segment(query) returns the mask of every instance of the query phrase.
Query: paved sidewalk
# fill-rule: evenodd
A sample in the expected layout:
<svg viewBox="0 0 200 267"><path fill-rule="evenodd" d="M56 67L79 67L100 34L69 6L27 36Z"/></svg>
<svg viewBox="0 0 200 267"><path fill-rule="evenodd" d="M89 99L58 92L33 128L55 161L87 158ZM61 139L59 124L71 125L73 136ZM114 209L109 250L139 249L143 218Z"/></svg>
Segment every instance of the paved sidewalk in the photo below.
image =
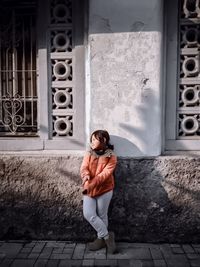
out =
<svg viewBox="0 0 200 267"><path fill-rule="evenodd" d="M163 244L131 243L117 243L118 253L114 255L107 254L105 248L95 252L89 251L87 245L83 243L76 243L61 241L32 241L28 242L24 241L0 241L0 266L25 267L33 266L38 267L46 266L51 267L59 266L59 267L82 266L116 266L127 267L131 266L136 267L200 267L200 244Z"/></svg>

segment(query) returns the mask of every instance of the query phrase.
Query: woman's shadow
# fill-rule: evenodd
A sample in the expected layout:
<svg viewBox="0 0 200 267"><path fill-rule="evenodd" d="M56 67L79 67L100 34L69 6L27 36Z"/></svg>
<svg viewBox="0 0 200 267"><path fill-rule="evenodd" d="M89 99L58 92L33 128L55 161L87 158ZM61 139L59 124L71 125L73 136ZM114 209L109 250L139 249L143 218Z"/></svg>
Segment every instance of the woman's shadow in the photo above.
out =
<svg viewBox="0 0 200 267"><path fill-rule="evenodd" d="M111 135L110 138L111 138L111 142L114 146L114 150L116 154L116 155L120 155L122 157L133 157L133 153L135 155L141 155L142 153L140 149L134 144L132 142L125 138L119 137L121 136Z"/></svg>

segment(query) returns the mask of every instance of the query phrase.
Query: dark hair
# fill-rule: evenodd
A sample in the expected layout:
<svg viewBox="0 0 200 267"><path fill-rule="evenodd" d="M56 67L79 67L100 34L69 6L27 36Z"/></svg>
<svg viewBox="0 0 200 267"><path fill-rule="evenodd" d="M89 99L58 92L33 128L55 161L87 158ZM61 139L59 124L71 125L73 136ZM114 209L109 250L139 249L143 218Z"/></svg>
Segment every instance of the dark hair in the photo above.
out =
<svg viewBox="0 0 200 267"><path fill-rule="evenodd" d="M108 148L114 150L114 145L111 145L110 142L110 137L109 133L105 130L98 130L94 131L91 135L90 140L91 143L92 141L92 136L94 135L96 139L98 139L102 145L105 144L106 148ZM105 141L106 139L106 143Z"/></svg>

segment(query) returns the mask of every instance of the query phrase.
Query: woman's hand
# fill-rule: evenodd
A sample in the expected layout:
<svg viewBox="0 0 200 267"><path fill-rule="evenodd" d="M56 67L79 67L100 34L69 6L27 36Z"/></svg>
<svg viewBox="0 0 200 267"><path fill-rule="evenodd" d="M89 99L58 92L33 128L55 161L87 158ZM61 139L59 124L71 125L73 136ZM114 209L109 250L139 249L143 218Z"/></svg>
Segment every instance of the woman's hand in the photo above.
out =
<svg viewBox="0 0 200 267"><path fill-rule="evenodd" d="M88 188L88 182L90 178L89 176L85 176L83 179L82 185L83 187L82 194L87 194Z"/></svg>
<svg viewBox="0 0 200 267"><path fill-rule="evenodd" d="M82 185L83 187L86 182L87 180L88 182L90 180L90 176L88 175L84 177L82 181Z"/></svg>

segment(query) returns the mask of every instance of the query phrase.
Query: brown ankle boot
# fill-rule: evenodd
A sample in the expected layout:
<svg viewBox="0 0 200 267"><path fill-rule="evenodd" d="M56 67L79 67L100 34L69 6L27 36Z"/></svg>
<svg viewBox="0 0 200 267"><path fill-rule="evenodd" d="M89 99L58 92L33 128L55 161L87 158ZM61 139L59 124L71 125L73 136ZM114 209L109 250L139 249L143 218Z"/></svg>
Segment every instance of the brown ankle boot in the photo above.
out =
<svg viewBox="0 0 200 267"><path fill-rule="evenodd" d="M108 236L109 235L110 236L106 239L104 239L107 247L107 251L109 254L113 254L117 251L115 241L115 236L113 232L109 232Z"/></svg>
<svg viewBox="0 0 200 267"><path fill-rule="evenodd" d="M106 247L106 245L104 239L100 239L98 238L92 242L88 243L88 246L89 250L94 251L98 250L102 248Z"/></svg>

